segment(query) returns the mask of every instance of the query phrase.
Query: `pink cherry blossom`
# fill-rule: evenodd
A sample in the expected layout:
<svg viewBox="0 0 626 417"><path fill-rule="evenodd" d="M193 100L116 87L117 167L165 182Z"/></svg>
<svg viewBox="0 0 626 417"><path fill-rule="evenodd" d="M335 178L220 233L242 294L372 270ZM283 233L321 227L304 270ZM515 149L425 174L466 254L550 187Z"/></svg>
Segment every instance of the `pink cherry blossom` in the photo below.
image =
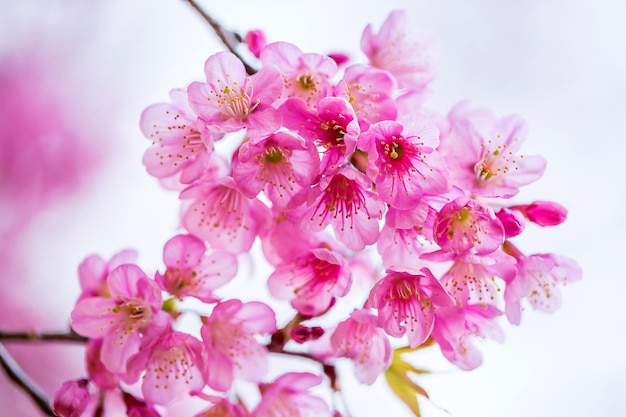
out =
<svg viewBox="0 0 626 417"><path fill-rule="evenodd" d="M582 272L580 267L575 261L565 257L552 254L536 254L518 259L517 268L518 272L512 280L507 283L504 295L507 317L512 324L519 324L521 320L521 299L526 298L534 309L548 313L556 311L561 306L561 296L557 283L564 284L582 279Z"/></svg>
<svg viewBox="0 0 626 417"><path fill-rule="evenodd" d="M85 356L85 368L91 381L103 390L112 390L118 387L123 374L116 374L111 372L106 368L101 359L102 345L102 339L90 339L87 345Z"/></svg>
<svg viewBox="0 0 626 417"><path fill-rule="evenodd" d="M357 141L360 131L358 120L354 110L346 99L335 97L327 97L320 100L315 111L308 109L304 101L299 98L288 99L279 109L283 117L284 126L290 129L295 130L306 139L321 148L324 153L320 170L323 174L328 170L332 172L336 170L347 161L356 148Z"/></svg>
<svg viewBox="0 0 626 417"><path fill-rule="evenodd" d="M364 309L353 311L348 319L340 323L331 336L331 343L334 353L338 357L345 357L353 359L357 378L361 383L371 385L382 372L390 366L392 350L389 340L384 332L378 325L378 318Z"/></svg>
<svg viewBox="0 0 626 417"><path fill-rule="evenodd" d="M133 383L142 376L141 386L143 395L146 401L156 404L168 404L175 398L185 393L200 392L205 385L204 377L206 368L206 359L201 342L187 333L171 332L162 335L155 339L147 346L130 358L127 365L127 382Z"/></svg>
<svg viewBox="0 0 626 417"><path fill-rule="evenodd" d="M278 266L268 279L267 285L272 295L276 298L290 300L293 307L302 314L308 316L315 316L327 310L335 297L342 297L347 294L351 284L351 275L346 261L339 253L323 248L318 248L302 253L289 262L285 262Z"/></svg>
<svg viewBox="0 0 626 417"><path fill-rule="evenodd" d="M346 68L343 78L335 88L335 95L344 98L349 101L356 113L362 131L367 130L371 124L384 120L395 120L397 113L397 106L392 96L395 89L395 80L390 76L388 72L364 65L360 64L356 64Z"/></svg>
<svg viewBox="0 0 626 417"><path fill-rule="evenodd" d="M567 209L559 204L554 202L542 201L536 201L528 205L517 205L509 208L512 210L516 210L520 212L529 220L541 226L553 226L558 225L565 221L567 214Z"/></svg>
<svg viewBox="0 0 626 417"><path fill-rule="evenodd" d="M247 197L254 198L262 190L266 192L275 209L282 211L289 210L305 201L311 184L319 172L319 158L316 148L310 143L306 144L303 138L290 132L278 132L258 142L248 141L241 146L237 157L233 162L233 177L239 188Z"/></svg>
<svg viewBox="0 0 626 417"><path fill-rule="evenodd" d="M411 33L406 22L406 13L402 11L394 11L386 19L378 33L374 33L372 26L368 25L363 32L361 40L361 48L368 58L371 65L389 72L395 77L402 88L417 89L425 87L434 77L434 66L439 56L439 49L434 39L430 36L422 34Z"/></svg>
<svg viewBox="0 0 626 417"><path fill-rule="evenodd" d="M480 196L508 198L519 193L519 187L535 181L540 178L545 170L546 162L541 156L531 156L519 154L520 148L527 136L527 124L519 117L515 115L498 118L487 109L473 109L466 103L460 103L450 113L451 132L442 143L440 150L446 155L446 159L454 183L469 193Z"/></svg>
<svg viewBox="0 0 626 417"><path fill-rule="evenodd" d="M114 255L107 263L103 258L98 255L91 255L81 262L78 269L79 281L81 289L79 300L84 298L100 296L101 297L106 297L110 296L107 284L107 279L110 272L118 266L123 264L135 262L138 255L136 251L132 250L124 250Z"/></svg>
<svg viewBox="0 0 626 417"><path fill-rule="evenodd" d="M367 302L368 306L378 309L378 323L390 336L401 337L407 334L410 347L416 347L422 344L429 337L434 325L435 319L434 313L437 308L454 305L453 301L438 281L427 268L423 268L416 274L388 270L386 275L373 286Z"/></svg>
<svg viewBox="0 0 626 417"><path fill-rule="evenodd" d="M381 199L397 209L410 209L418 203L424 193L439 194L449 191L451 186L444 161L436 150L439 143L437 127L424 115L416 113L408 117L403 118L400 122L390 121L383 121L375 124L360 136L358 145L360 149L368 152L368 163L367 173L371 180L375 182Z"/></svg>
<svg viewBox="0 0 626 417"><path fill-rule="evenodd" d="M167 268L163 274L157 272L155 279L162 289L181 299L187 296L192 296L206 303L211 303L220 300L212 293L215 289L230 281L237 273L237 258L228 252L218 251L208 254L204 242L192 235L177 235L166 243L164 250L164 261Z"/></svg>
<svg viewBox="0 0 626 417"><path fill-rule="evenodd" d="M500 220L504 228L506 238L512 238L522 233L525 227L525 220L524 215L517 210L512 210L507 208L503 208L496 213L496 217Z"/></svg>
<svg viewBox="0 0 626 417"><path fill-rule="evenodd" d="M252 53L257 57L259 57L263 49L267 45L266 37L263 31L258 29L256 30L251 30L246 33L245 38L245 42Z"/></svg>
<svg viewBox="0 0 626 417"><path fill-rule="evenodd" d="M197 121L197 117L189 107L186 90L176 89L170 92L171 103L154 104L142 112L140 125L143 135L152 141L152 146L144 153L143 162L150 174L158 178L165 178L179 174L181 183L188 184L199 178L208 167L208 162L213 151L213 135L202 123Z"/></svg>
<svg viewBox="0 0 626 417"><path fill-rule="evenodd" d="M479 351L473 346L472 337L477 336L484 338L490 338L502 343L504 335L494 319L502 314L495 306L481 305L469 305L463 308L455 306L439 309L436 313L436 324L431 335L440 347L443 354L448 360L463 369L468 371L476 368L482 364L482 357Z"/></svg>
<svg viewBox="0 0 626 417"><path fill-rule="evenodd" d="M191 203L184 209L182 220L184 227L192 234L208 242L211 247L217 250L224 250L234 254L242 253L249 250L256 237L265 227L270 217L269 209L257 199L251 199L242 194L231 177L225 177L213 181L199 182L183 191L180 197L185 200L190 199Z"/></svg>
<svg viewBox="0 0 626 417"><path fill-rule="evenodd" d="M208 58L205 64L206 83L194 82L188 87L189 104L198 117L208 125L211 130L216 130L220 132L235 132L247 127L247 136L252 137L263 136L272 133L280 127L282 120L272 105L281 95L282 85L280 74L276 68L271 66L265 67L252 76L247 76L243 63L233 54L229 52L220 52Z"/></svg>
<svg viewBox="0 0 626 417"><path fill-rule="evenodd" d="M165 329L169 322L168 317L161 309L162 298L156 283L148 279L144 272L138 266L131 264L124 264L112 270L107 279L110 297L95 297L85 298L79 301L72 312L72 328L79 334L90 338L103 339L101 355L102 362L110 372L120 374L124 373L127 359L139 350L141 346Z"/></svg>
<svg viewBox="0 0 626 417"><path fill-rule="evenodd" d="M52 409L55 415L61 417L80 417L88 406L91 396L89 392L87 379L81 379L79 380L72 380L64 383L55 394L52 405Z"/></svg>
<svg viewBox="0 0 626 417"><path fill-rule="evenodd" d="M462 306L468 304L496 304L500 298L497 294L502 290L496 281L496 276L507 281L512 279L516 272L514 258L505 254L501 251L496 251L488 255L480 256L468 253L457 256L449 269L441 278L441 282L444 287L455 299L458 305Z"/></svg>
<svg viewBox="0 0 626 417"><path fill-rule="evenodd" d="M285 42L276 42L266 46L261 53L260 58L264 66L275 65L281 73L284 81L284 88L283 97L299 97L305 101L308 108L314 107L321 98L327 96L331 89L330 80L337 71L337 64L329 56L313 53L304 53L295 45Z"/></svg>
<svg viewBox="0 0 626 417"><path fill-rule="evenodd" d="M276 321L274 312L271 308L260 302L250 302L246 303L233 299L217 304L209 317L204 317L201 332L202 338L206 349L208 361L207 374L207 382L210 387L219 391L227 391L232 384L234 378L239 378L252 382L260 382L265 375L268 369L267 349L254 339L256 335L273 333L276 329Z"/></svg>
<svg viewBox="0 0 626 417"><path fill-rule="evenodd" d="M263 387L262 397L260 402L250 416L253 417L330 417L331 413L329 408L325 401L320 398L309 393L308 390L313 387L320 384L323 380L320 376L309 373L288 373L281 376L273 382Z"/></svg>
<svg viewBox="0 0 626 417"><path fill-rule="evenodd" d="M491 209L478 201L469 199L465 197L459 197L443 206L438 215L434 225L433 238L444 251L458 253L475 253L481 255L493 252L501 246L504 241L504 228Z"/></svg>
<svg viewBox="0 0 626 417"><path fill-rule="evenodd" d="M368 190L370 183L363 174L350 167L346 167L338 171L335 175L323 177L315 188L311 190L309 207L302 212L302 226L305 230L318 231L331 224L338 240L351 250L357 251L376 241L379 235L379 228L378 219L382 218L383 205L376 194Z"/></svg>

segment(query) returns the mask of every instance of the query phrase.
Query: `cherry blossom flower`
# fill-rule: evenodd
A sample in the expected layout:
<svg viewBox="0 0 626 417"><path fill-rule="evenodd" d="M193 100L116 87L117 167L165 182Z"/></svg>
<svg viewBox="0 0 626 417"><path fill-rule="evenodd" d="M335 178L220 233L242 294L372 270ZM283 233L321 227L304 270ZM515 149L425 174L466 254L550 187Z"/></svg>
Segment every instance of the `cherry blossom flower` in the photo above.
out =
<svg viewBox="0 0 626 417"><path fill-rule="evenodd" d="M335 175L329 177L323 177L316 187L312 189L309 199L312 203L302 212L303 230L320 231L331 223L338 240L352 250L357 251L376 241L379 235L378 219L382 217L383 205L376 194L368 190L370 184L365 175L349 167L340 169Z"/></svg>
<svg viewBox="0 0 626 417"><path fill-rule="evenodd" d="M319 157L316 149L311 143L307 144L303 138L290 132L278 132L256 143L249 141L241 146L237 157L233 162L233 177L240 190L249 198L254 198L262 190L266 192L275 209L282 211L289 210L305 201L311 184L319 172Z"/></svg>
<svg viewBox="0 0 626 417"><path fill-rule="evenodd" d="M199 182L183 191L180 196L181 199L192 199L191 204L183 210L182 220L184 227L192 234L208 242L211 247L218 250L223 250L236 254L248 251L257 235L264 229L267 222L270 217L268 208L257 199L250 199L241 193L231 177L225 177L213 181Z"/></svg>
<svg viewBox="0 0 626 417"><path fill-rule="evenodd" d="M539 179L545 170L546 162L543 157L517 154L527 135L527 127L525 121L515 115L498 118L491 112L485 109L471 109L468 103L460 103L449 113L451 131L442 143L440 150L446 155L446 160L454 183L470 194L488 197L508 198L519 193L519 186L526 185Z"/></svg>
<svg viewBox="0 0 626 417"><path fill-rule="evenodd" d="M361 49L368 58L371 65L389 72L395 77L402 88L417 89L425 87L434 77L434 66L439 56L439 49L434 39L429 35L411 33L407 30L406 15L405 11L394 11L386 19L378 33L374 33L372 26L368 25L363 32L361 40Z"/></svg>
<svg viewBox="0 0 626 417"><path fill-rule="evenodd" d="M358 380L362 383L371 385L382 372L390 366L392 350L389 340L384 332L378 325L378 318L366 310L362 309L353 311L348 319L340 323L331 336L331 345L333 349L333 356L350 358L354 361L355 371Z"/></svg>
<svg viewBox="0 0 626 417"><path fill-rule="evenodd" d="M219 391L229 390L234 378L239 378L252 382L260 382L268 370L267 349L255 340L255 335L273 333L276 329L276 321L274 312L271 308L260 302L252 302L244 303L234 299L218 303L209 317L202 317L203 325L201 331L202 338L206 349L208 361L207 374L207 382L210 387Z"/></svg>
<svg viewBox="0 0 626 417"><path fill-rule="evenodd" d="M276 68L271 66L265 67L252 76L247 76L243 63L233 54L229 52L220 52L208 58L205 64L206 83L194 82L188 87L189 104L198 117L209 126L209 129L221 132L236 132L245 127L249 137L263 136L272 133L280 127L282 120L272 105L281 95L282 85L280 74Z"/></svg>
<svg viewBox="0 0 626 417"><path fill-rule="evenodd" d="M192 296L206 303L211 303L220 300L212 293L215 289L230 281L237 273L237 260L235 256L229 253L221 251L216 251L207 256L205 243L193 235L177 235L166 243L164 250L164 261L167 268L163 274L156 272L155 279L162 289L181 299L187 296Z"/></svg>
<svg viewBox="0 0 626 417"><path fill-rule="evenodd" d="M267 284L272 295L276 298L290 300L293 307L302 314L306 316L315 316L327 310L335 297L342 297L347 294L351 283L351 274L346 261L339 253L323 248L318 248L302 253L291 261L279 265L269 278Z"/></svg>
<svg viewBox="0 0 626 417"><path fill-rule="evenodd" d="M437 127L424 115L417 113L398 121L384 121L374 124L359 137L358 147L368 153L368 162L367 174L376 184L377 190L381 198L393 207L401 209L409 209L416 206L424 193L435 194L441 194L449 191L451 186L444 161L436 150L439 143Z"/></svg>
<svg viewBox="0 0 626 417"><path fill-rule="evenodd" d="M465 253L469 252L484 255L495 251L504 241L504 228L491 209L478 201L469 199L465 197L459 197L445 205L440 211L435 222L433 236L435 241L444 251L458 253Z"/></svg>
<svg viewBox="0 0 626 417"><path fill-rule="evenodd" d="M357 117L351 105L346 99L335 97L327 97L320 100L316 110L312 111L307 108L305 102L299 98L288 99L279 109L283 117L284 127L295 130L306 139L316 144L324 153L320 170L323 174L328 170L332 172L338 169L340 165L346 162L350 156L356 149L357 139L360 133L360 129Z"/></svg>
<svg viewBox="0 0 626 417"><path fill-rule="evenodd" d="M295 45L285 42L278 42L267 45L261 52L260 59L264 66L276 66L281 73L284 81L283 97L299 97L305 101L308 108L314 107L320 99L332 91L329 81L337 71L337 64L329 56L313 53L304 53Z"/></svg>
<svg viewBox="0 0 626 417"><path fill-rule="evenodd" d="M436 312L436 324L431 335L440 347L443 354L448 360L463 369L468 371L476 368L482 364L482 357L480 353L472 344L472 336L478 336L484 338L490 338L502 343L504 335L494 319L502 314L496 307L488 305L469 305L462 308L457 306L448 307L440 309Z"/></svg>
<svg viewBox="0 0 626 417"><path fill-rule="evenodd" d="M78 269L79 281L81 289L81 293L78 300L90 297L108 297L110 296L107 284L107 279L110 272L118 266L123 264L132 263L136 261L138 255L136 251L132 250L124 250L114 255L107 263L103 258L98 255L91 255L81 262Z"/></svg>
<svg viewBox="0 0 626 417"><path fill-rule="evenodd" d="M437 308L454 305L453 301L439 282L427 268L422 268L418 274L388 270L386 275L373 286L368 299L367 305L378 310L378 323L390 336L401 337L407 334L410 347L416 347L424 343L431 333L435 322L435 312Z"/></svg>
<svg viewBox="0 0 626 417"><path fill-rule="evenodd" d="M178 174L182 184L189 184L201 177L208 168L208 162L213 151L213 135L202 122L198 122L197 117L190 108L186 91L181 89L175 89L170 92L171 103L162 103L153 105L144 110L141 117L140 125L143 135L152 141L152 147L148 148L144 154L143 162L147 169L148 173L158 178L166 178Z"/></svg>
<svg viewBox="0 0 626 417"><path fill-rule="evenodd" d="M142 376L142 393L146 401L156 404L168 404L175 398L185 393L200 392L205 385L206 360L201 341L186 333L176 332L171 332L162 335L155 339L147 346L130 358L127 365L127 382L134 383Z"/></svg>
<svg viewBox="0 0 626 417"><path fill-rule="evenodd" d="M321 383L322 379L320 376L309 373L288 373L281 376L271 383L263 387L262 397L260 402L252 413L250 417L331 417L331 412L325 401L318 397L308 393L309 389Z"/></svg>
<svg viewBox="0 0 626 417"><path fill-rule="evenodd" d="M72 327L78 334L91 338L103 340L101 355L102 362L110 372L121 374L125 372L127 359L138 351L141 345L146 343L165 329L168 324L168 316L161 309L162 298L156 283L148 279L144 272L137 266L133 264L125 264L117 267L109 274L107 281L110 297L90 297L78 301L72 313Z"/></svg>
<svg viewBox="0 0 626 417"><path fill-rule="evenodd" d="M580 267L575 261L565 257L552 254L536 254L518 259L517 268L517 273L513 279L507 282L504 297L506 304L505 310L507 317L512 324L518 325L521 320L521 299L526 298L534 309L548 313L556 311L561 306L561 296L557 283L564 284L582 279L582 272Z"/></svg>
<svg viewBox="0 0 626 417"><path fill-rule="evenodd" d="M358 118L360 126L362 131L366 131L372 123L384 120L395 120L397 113L397 106L392 96L395 89L395 80L390 76L388 72L364 65L360 64L355 64L346 68L343 78L337 85L334 90L336 96L345 98L352 106Z"/></svg>

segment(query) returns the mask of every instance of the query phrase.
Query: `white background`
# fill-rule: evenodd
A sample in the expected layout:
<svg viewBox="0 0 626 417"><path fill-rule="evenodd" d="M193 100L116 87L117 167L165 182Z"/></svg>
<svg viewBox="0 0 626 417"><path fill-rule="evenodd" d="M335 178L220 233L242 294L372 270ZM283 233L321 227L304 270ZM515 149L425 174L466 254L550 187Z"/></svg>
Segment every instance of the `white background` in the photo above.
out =
<svg viewBox="0 0 626 417"><path fill-rule="evenodd" d="M529 228L518 244L527 253L553 252L576 259L583 267L583 280L563 289L563 307L553 316L526 310L520 328L504 325L508 340L501 345L489 341L480 345L485 361L480 369L466 374L435 358L433 363L418 363L442 372L420 380L435 402L456 417L625 416L626 362L624 350L626 276L624 272L626 180L625 145L626 47L623 27L626 5L611 0L581 1L529 0L521 2L491 0L459 1L274 1L233 0L203 3L223 25L241 31L262 27L270 41L286 40L299 46L304 52L347 52L360 61L359 42L362 29L370 22L379 27L390 10L407 8L411 26L434 34L443 49L430 107L444 113L458 101L468 99L499 114L519 113L529 122L531 134L524 148L526 154L542 154L548 161L547 173L539 182L523 189L518 201L549 199L562 203L570 210L568 222L554 229ZM81 4L74 2L27 1L16 4L3 0L0 9L0 48L14 48L25 38L45 39L51 45L60 44L70 55L65 82L80 79L86 99L100 104L100 125L93 127L106 133L102 163L82 193L56 205L37 219L29 239L29 291L23 301L49 314L49 323L62 329L77 294L75 266L89 253L99 253L106 257L129 246L140 250L140 263L148 270L160 267L162 244L176 232L178 205L175 193L164 192L141 166L141 155L149 143L138 130L139 113L151 103L166 101L169 90L203 78L203 60L222 48L210 29L183 0L114 0ZM379 382L373 388L347 387L347 400L354 417L382 415L410 416ZM448 415L424 401L425 417Z"/></svg>

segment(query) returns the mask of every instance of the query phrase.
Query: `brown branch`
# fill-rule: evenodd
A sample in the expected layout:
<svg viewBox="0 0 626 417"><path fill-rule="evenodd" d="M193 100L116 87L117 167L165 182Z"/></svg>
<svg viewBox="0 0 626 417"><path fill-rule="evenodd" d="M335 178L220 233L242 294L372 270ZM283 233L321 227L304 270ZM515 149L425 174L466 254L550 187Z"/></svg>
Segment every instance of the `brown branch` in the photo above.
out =
<svg viewBox="0 0 626 417"><path fill-rule="evenodd" d="M7 375L9 379L15 383L20 388L29 396L40 410L45 414L54 417L55 415L50 405L50 401L39 387L29 379L2 344L0 344L0 365Z"/></svg>
<svg viewBox="0 0 626 417"><path fill-rule="evenodd" d="M65 332L47 332L39 333L35 331L27 332L7 332L0 330L0 341L5 342L63 342L86 343L89 339L79 335L72 330Z"/></svg>
<svg viewBox="0 0 626 417"><path fill-rule="evenodd" d="M243 43L242 36L233 31L227 30L198 5L195 0L186 0L204 19L211 27L215 33L230 52L237 56L242 62L248 74L251 75L258 71L249 65L236 49L239 44Z"/></svg>

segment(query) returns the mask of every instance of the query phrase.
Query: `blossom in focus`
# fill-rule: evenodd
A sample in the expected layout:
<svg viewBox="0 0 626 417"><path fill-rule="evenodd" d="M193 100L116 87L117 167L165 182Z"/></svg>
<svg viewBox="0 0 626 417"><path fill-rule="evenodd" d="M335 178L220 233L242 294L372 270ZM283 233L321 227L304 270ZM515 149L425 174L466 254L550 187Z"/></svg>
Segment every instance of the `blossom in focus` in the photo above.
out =
<svg viewBox="0 0 626 417"><path fill-rule="evenodd" d="M78 334L95 339L102 339L101 361L111 373L121 374L125 373L127 359L137 352L141 346L164 330L169 323L167 315L161 309L162 298L159 290L154 281L150 280L140 268L133 264L125 264L117 267L109 274L107 281L110 297L103 297L99 296L86 298L78 301L71 315L72 319L72 327Z"/></svg>
<svg viewBox="0 0 626 417"><path fill-rule="evenodd" d="M424 343L430 335L435 323L435 310L439 308L454 305L454 301L446 292L439 282L428 269L424 268L417 274L388 270L386 275L373 286L368 299L367 305L378 310L378 323L390 336L399 337L407 335L410 347L414 348Z"/></svg>
<svg viewBox="0 0 626 417"><path fill-rule="evenodd" d="M275 67L265 67L255 74L250 76L246 73L243 63L233 54L229 52L220 52L208 58L205 64L206 83L200 82L193 82L188 88L189 104L198 117L212 130L224 133L238 131L245 127L249 137L256 137L273 133L281 126L281 118L272 105L280 96L282 88L281 75Z"/></svg>
<svg viewBox="0 0 626 417"><path fill-rule="evenodd" d="M262 397L260 402L252 413L250 417L275 417L279 416L302 417L308 417L312 416L321 417L330 417L331 413L327 404L320 398L309 393L309 389L320 384L323 380L320 376L309 373L288 373L281 376L273 382L264 386L262 390Z"/></svg>

